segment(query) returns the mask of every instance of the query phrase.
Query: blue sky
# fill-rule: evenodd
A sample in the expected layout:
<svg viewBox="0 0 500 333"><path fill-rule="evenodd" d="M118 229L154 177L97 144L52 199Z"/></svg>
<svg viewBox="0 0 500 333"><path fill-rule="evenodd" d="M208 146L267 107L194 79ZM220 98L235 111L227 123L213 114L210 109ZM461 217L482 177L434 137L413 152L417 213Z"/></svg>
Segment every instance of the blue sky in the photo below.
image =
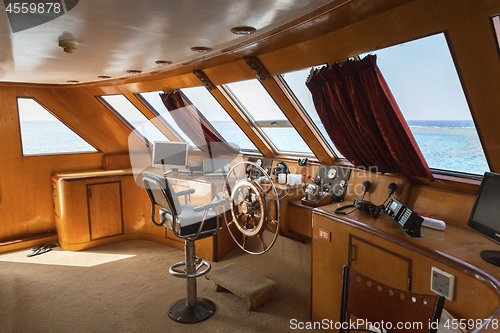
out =
<svg viewBox="0 0 500 333"><path fill-rule="evenodd" d="M393 94L402 112L407 120L468 120L472 119L458 75L443 33L372 52L377 55L377 63Z"/></svg>

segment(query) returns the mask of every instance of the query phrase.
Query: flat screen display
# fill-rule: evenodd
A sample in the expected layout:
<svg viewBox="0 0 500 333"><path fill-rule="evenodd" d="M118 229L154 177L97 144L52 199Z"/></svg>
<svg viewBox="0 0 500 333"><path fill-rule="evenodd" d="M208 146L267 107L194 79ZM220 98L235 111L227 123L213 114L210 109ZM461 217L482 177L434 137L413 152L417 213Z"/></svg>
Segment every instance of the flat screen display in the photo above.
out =
<svg viewBox="0 0 500 333"><path fill-rule="evenodd" d="M500 243L500 175L487 172L484 175L469 221L469 226L475 229L479 228L479 231L487 234L491 238ZM497 232L499 235L495 235Z"/></svg>
<svg viewBox="0 0 500 333"><path fill-rule="evenodd" d="M153 167L185 168L188 163L188 158L189 144L186 142L171 142L155 141L153 149L152 164Z"/></svg>
<svg viewBox="0 0 500 333"><path fill-rule="evenodd" d="M228 159L224 158L210 158L208 159L204 159L203 164L203 172L204 174L217 173L228 173L230 168L230 165Z"/></svg>
<svg viewBox="0 0 500 333"><path fill-rule="evenodd" d="M468 223L469 226L481 234L495 242L500 244L500 174L486 172L483 177ZM482 251L481 256L482 258L490 262L496 264L485 257L486 254L493 256L491 260L500 261L500 252L496 251Z"/></svg>

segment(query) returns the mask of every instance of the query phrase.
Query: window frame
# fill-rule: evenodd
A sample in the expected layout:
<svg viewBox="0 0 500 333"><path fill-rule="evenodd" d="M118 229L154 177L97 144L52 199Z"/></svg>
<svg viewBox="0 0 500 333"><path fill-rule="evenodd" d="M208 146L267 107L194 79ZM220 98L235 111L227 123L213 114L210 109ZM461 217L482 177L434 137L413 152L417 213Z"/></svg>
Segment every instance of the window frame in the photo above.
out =
<svg viewBox="0 0 500 333"><path fill-rule="evenodd" d="M176 129L172 127L160 113L152 106L150 102L146 100L147 99L140 94L147 93L161 92L161 90L157 90L159 91L150 91L146 92L134 93L134 96L145 105L145 107L159 119L162 123L165 126L170 130L175 137L176 140L171 140L171 138L167 136L167 137L170 141L174 141L189 142L190 144L190 148L198 149L196 146L192 145L190 141L186 140Z"/></svg>
<svg viewBox="0 0 500 333"><path fill-rule="evenodd" d="M213 124L203 113L201 109L194 103L188 97L182 89L191 89L195 88L206 89L205 87L201 86L190 87L184 88L179 89L179 90L187 101L193 105L194 105L196 109L199 116L210 126L213 131L219 135L219 137L224 138L226 144L231 144L227 140ZM261 153L243 130L237 123L236 125L241 131L241 133L247 137L250 142L251 142L255 149L243 148L239 147L240 153L249 153L254 154L258 153L261 154ZM229 119L234 122L234 120L228 112L222 106L216 98L208 92L212 97L215 101L227 115Z"/></svg>
<svg viewBox="0 0 500 333"><path fill-rule="evenodd" d="M18 126L20 145L21 152L21 156L29 158L31 157L50 156L68 155L83 154L88 154L103 153L98 147L83 136L78 131L73 128L59 117L43 104L36 98L31 96L16 96L16 104L18 120ZM23 138L22 122L21 117L21 112L19 102L20 99L32 100L33 101L42 108L64 126L94 150L84 151L72 151L54 152L27 154L25 152Z"/></svg>
<svg viewBox="0 0 500 333"><path fill-rule="evenodd" d="M315 133L323 143L323 148L328 149L328 153L337 161L348 162L346 158L340 153L331 139L329 140L332 142L333 146L330 143L325 137L312 118L309 113L302 104L299 99L291 88L288 83L284 77L285 74L290 73L296 72L309 69L304 67L303 69L299 69L290 71L283 73L274 76L279 82L281 86L285 89L288 96L293 99L292 103L293 102L299 110L298 111L302 113ZM314 68L319 66L313 66Z"/></svg>
<svg viewBox="0 0 500 333"><path fill-rule="evenodd" d="M367 54L373 54L383 50L414 42L435 36L441 35L443 38L451 60L451 64L455 72L458 83L467 107L470 118L465 120L472 121L476 133L478 137L480 146L488 169L487 171L490 170L489 163L483 147L481 138L473 116L473 109L466 93L466 90L463 84L463 81L460 76L460 72L455 58L450 45L449 38L445 30L431 34L422 36L403 42L369 51L363 52L351 57L355 60L358 60ZM440 168L431 166L423 151L422 155L429 166L429 168L434 175L440 175L454 177L473 179L481 178L484 172L480 173L474 173L467 171ZM409 127L410 126L408 122L415 121L415 119L408 119L404 113L402 108L400 107L402 115ZM420 145L416 138L414 139L422 152ZM397 101L397 96L393 93L391 88L391 92ZM382 68L380 68L381 73L384 74ZM410 128L413 136L416 136ZM386 80L389 87L390 87L387 78Z"/></svg>
<svg viewBox="0 0 500 333"><path fill-rule="evenodd" d="M285 113L274 100L273 96L268 92L264 85L256 78L247 79L223 84L219 86L231 100L245 116L248 121L256 130L272 149L275 156L305 156L313 159L317 159L312 150L306 152L298 151L280 150L274 139L263 129L268 128L294 128L297 135L305 144L308 148L309 147L306 141L302 137L298 131L293 127ZM278 109L283 115L285 119L256 120L250 111L246 108L244 104L232 90L228 85L241 82L253 80L262 86L263 90L271 99Z"/></svg>
<svg viewBox="0 0 500 333"><path fill-rule="evenodd" d="M152 147L154 145L154 141L173 141L169 137L149 119L140 111L126 95L120 93L105 95L94 96L101 102L119 119L134 133L140 138L144 140L144 141L148 147ZM162 139L155 139L151 141L143 134L131 123L117 110L107 101L106 101L104 97L109 97L112 96L123 96L130 104L132 106L153 126L165 137Z"/></svg>

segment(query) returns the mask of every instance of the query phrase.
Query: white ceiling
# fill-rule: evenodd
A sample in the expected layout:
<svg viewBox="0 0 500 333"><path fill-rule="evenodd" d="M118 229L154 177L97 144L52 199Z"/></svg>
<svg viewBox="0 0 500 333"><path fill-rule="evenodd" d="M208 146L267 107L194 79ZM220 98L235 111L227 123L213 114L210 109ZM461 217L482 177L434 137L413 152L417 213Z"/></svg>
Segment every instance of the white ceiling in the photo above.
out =
<svg viewBox="0 0 500 333"><path fill-rule="evenodd" d="M154 61L161 60L173 61L172 68L188 61L218 53L234 45L243 43L247 39L266 33L328 3L333 0L139 0L71 0L78 3L65 14L50 21L31 28L13 33L4 3L0 5L0 81L9 82L66 83L73 79L81 82L96 81L101 74L115 78L128 76L127 70L136 69L146 72L161 69ZM72 38L78 42L78 49L72 54L65 53L58 45L58 40ZM253 26L258 30L255 34L248 36L239 36L230 32L231 28L236 26ZM205 55L191 51L192 46L207 46L214 50Z"/></svg>

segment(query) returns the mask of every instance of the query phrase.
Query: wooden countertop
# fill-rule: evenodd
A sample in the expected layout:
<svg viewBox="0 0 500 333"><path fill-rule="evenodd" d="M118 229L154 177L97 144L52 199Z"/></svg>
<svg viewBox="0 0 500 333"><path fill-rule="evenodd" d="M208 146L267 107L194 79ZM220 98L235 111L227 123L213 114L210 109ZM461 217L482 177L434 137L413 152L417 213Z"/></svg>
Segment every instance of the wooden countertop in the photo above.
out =
<svg viewBox="0 0 500 333"><path fill-rule="evenodd" d="M342 202L315 208L312 214L318 214L355 227L421 254L454 268L484 283L494 290L500 300L500 268L487 262L480 257L480 252L484 250L500 250L500 246L467 227L462 228L447 224L445 231L441 231L423 227L421 228L422 238L413 238L405 235L403 231L389 216L382 212L378 218L356 211L348 215L335 214L333 210L351 202ZM490 314L489 318L498 320L500 325L500 307ZM490 327L476 332L499 332Z"/></svg>
<svg viewBox="0 0 500 333"><path fill-rule="evenodd" d="M80 180L96 178L109 177L123 176L134 175L134 170L129 168L130 169L102 170L74 171L66 172L59 172L52 174L56 179L69 181L74 180ZM185 173L173 173L166 176L170 180L190 181L194 181L204 183L223 183L225 179L205 179L203 174L196 173L192 175ZM148 170L159 174L163 173L158 170Z"/></svg>
<svg viewBox="0 0 500 333"><path fill-rule="evenodd" d="M94 178L107 177L124 176L133 174L133 169L118 169L116 170L92 170L84 171L62 172L57 172L53 174L53 177L60 180L78 180Z"/></svg>

